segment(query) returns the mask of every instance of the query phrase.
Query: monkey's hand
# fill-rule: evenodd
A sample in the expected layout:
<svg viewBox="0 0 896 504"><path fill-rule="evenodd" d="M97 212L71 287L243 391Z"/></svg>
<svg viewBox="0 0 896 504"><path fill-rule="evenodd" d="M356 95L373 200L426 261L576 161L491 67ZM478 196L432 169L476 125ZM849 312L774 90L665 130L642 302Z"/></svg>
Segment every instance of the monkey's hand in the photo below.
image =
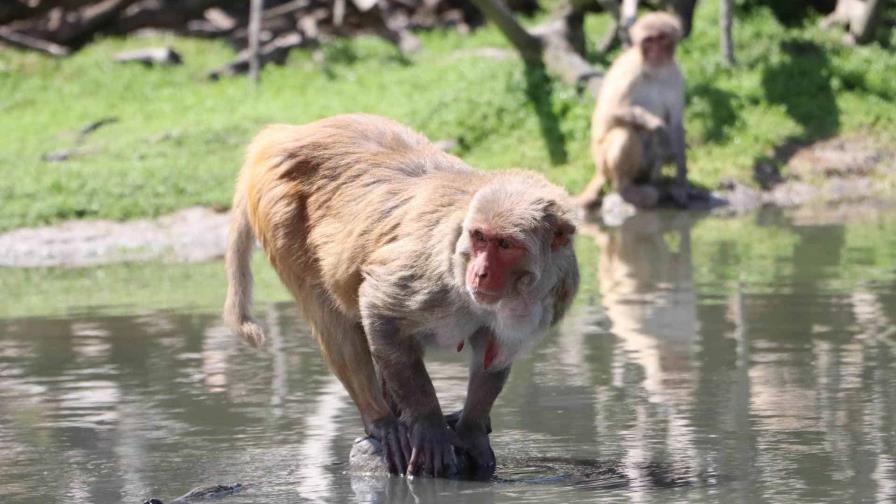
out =
<svg viewBox="0 0 896 504"><path fill-rule="evenodd" d="M661 132L665 130L666 126L666 122L661 118L655 115L649 113L645 115L643 124L648 131L655 132Z"/></svg>
<svg viewBox="0 0 896 504"><path fill-rule="evenodd" d="M383 449L383 458L387 465L389 472L393 474L406 474L408 470L408 462L411 458L411 450L407 430L404 424L400 422L395 417L391 415L372 422L367 427L368 434L379 440Z"/></svg>
<svg viewBox="0 0 896 504"><path fill-rule="evenodd" d="M454 452L454 446L457 442L456 435L449 428L441 414L409 419L411 454L408 466L408 474L415 476L423 474L436 477L443 476L451 476L457 472L457 465Z"/></svg>
<svg viewBox="0 0 896 504"><path fill-rule="evenodd" d="M453 430L457 431L457 426L460 420L463 413L463 409L460 409L445 416L445 420L449 427ZM485 428L486 430L486 434L490 434L492 431L490 417L486 417L484 421Z"/></svg>
<svg viewBox="0 0 896 504"><path fill-rule="evenodd" d="M495 455L491 447L488 435L491 431L488 420L479 423L459 421L455 427L461 447L467 456L467 461L474 472L476 479L488 479L495 473L496 461Z"/></svg>

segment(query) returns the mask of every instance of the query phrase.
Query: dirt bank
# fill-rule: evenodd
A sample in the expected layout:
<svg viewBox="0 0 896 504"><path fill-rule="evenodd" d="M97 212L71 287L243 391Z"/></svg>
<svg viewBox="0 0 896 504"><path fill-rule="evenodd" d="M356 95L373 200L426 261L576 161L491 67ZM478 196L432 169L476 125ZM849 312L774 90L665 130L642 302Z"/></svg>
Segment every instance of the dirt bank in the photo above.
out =
<svg viewBox="0 0 896 504"><path fill-rule="evenodd" d="M225 249L229 214L201 207L191 207L157 219L145 219L123 222L99 220L69 221L52 226L20 229L0 235L0 267L48 267L52 266L73 267L124 262L156 260L195 262L221 257Z"/></svg>

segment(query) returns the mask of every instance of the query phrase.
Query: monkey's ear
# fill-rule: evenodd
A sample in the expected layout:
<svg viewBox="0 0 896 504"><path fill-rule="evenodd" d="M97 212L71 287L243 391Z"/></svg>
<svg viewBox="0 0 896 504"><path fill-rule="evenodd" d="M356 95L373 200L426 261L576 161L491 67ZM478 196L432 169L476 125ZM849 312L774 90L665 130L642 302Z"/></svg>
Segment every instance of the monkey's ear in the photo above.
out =
<svg viewBox="0 0 896 504"><path fill-rule="evenodd" d="M568 221L561 220L553 227L553 234L551 246L553 251L570 244L572 235L575 233L576 229L575 225Z"/></svg>

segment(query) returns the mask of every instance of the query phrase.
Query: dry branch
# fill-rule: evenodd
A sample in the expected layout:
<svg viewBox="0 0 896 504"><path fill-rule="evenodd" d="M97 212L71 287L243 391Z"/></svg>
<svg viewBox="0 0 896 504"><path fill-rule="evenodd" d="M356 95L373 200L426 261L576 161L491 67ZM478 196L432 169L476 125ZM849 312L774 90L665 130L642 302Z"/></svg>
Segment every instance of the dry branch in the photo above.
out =
<svg viewBox="0 0 896 504"><path fill-rule="evenodd" d="M569 3L550 21L529 31L521 26L506 6L499 0L471 0L504 34L517 50L527 65L543 66L549 72L569 84L586 89L595 97L599 87L602 74L592 67L584 57L585 37L583 28L584 16L584 9L578 6L583 4Z"/></svg>
<svg viewBox="0 0 896 504"><path fill-rule="evenodd" d="M49 41L39 39L22 33L18 33L0 26L0 40L12 45L45 53L58 57L67 56L71 51L69 48Z"/></svg>
<svg viewBox="0 0 896 504"><path fill-rule="evenodd" d="M306 42L302 35L296 32L292 32L280 36L269 42L261 46L258 54L260 65L263 65L269 62L274 62L280 64L284 63L290 49L307 45L313 45ZM207 78L211 80L216 80L222 77L235 75L245 73L249 71L250 59L249 51L242 51L233 61L208 73Z"/></svg>

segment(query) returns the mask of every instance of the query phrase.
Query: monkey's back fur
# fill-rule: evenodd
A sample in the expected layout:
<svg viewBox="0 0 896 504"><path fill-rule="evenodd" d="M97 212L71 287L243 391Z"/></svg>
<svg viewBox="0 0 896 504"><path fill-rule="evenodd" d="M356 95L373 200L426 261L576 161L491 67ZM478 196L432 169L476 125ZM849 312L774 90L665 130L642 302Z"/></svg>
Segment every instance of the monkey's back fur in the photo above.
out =
<svg viewBox="0 0 896 504"><path fill-rule="evenodd" d="M447 217L438 209L457 206L458 201L469 199L483 175L473 171L458 159L437 149L423 136L397 123L366 115L345 115L325 119L309 125L273 125L262 131L248 147L246 162L237 187L237 198L244 193L248 217L257 238L280 276L297 298L316 287L323 288L342 313L358 315L358 288L362 280L361 270L373 252L398 239L396 231L406 219L439 219ZM419 191L421 178L438 179L438 184L428 184L428 195ZM430 209L415 208L424 201ZM323 285L308 285L316 281L327 282Z"/></svg>
<svg viewBox="0 0 896 504"><path fill-rule="evenodd" d="M375 253L408 239L429 241L405 248L430 251L412 262L423 271L452 271L441 261L450 261L465 209L477 190L488 182L510 176L536 187L551 185L540 175L522 171L487 174L475 171L459 159L440 150L421 135L393 121L375 116L353 114L332 117L307 125L270 125L251 142L237 188L234 208L240 208L239 199L244 197L247 216L254 232L275 269L302 306L309 293L326 292L326 301L351 318L359 317L358 294L364 267L377 260ZM409 237L398 235L398 229L428 230ZM449 284L454 278L443 278Z"/></svg>

